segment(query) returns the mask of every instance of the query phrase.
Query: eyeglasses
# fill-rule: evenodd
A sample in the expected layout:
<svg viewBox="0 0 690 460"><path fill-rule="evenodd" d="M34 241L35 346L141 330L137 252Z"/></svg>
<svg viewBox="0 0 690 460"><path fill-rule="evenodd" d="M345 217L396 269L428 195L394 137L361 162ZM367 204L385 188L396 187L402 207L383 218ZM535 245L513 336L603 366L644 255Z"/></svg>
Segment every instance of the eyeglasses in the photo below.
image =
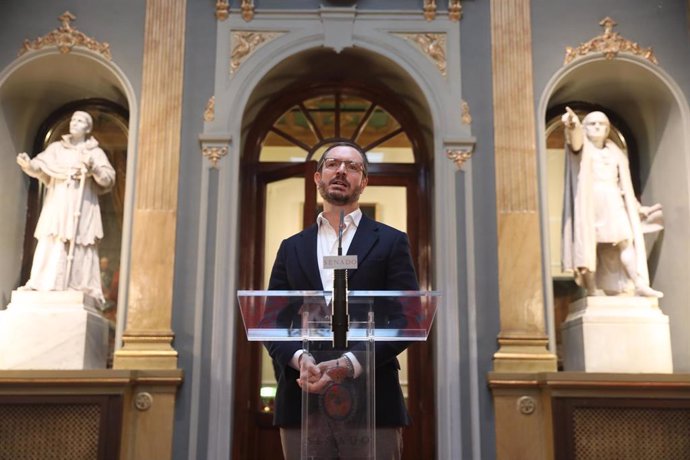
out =
<svg viewBox="0 0 690 460"><path fill-rule="evenodd" d="M346 160L342 160L334 158L328 158L324 160L323 165L324 169L331 171L336 171L340 169L341 165L345 164L345 170L349 173L359 173L363 171L364 167L362 163L354 161Z"/></svg>

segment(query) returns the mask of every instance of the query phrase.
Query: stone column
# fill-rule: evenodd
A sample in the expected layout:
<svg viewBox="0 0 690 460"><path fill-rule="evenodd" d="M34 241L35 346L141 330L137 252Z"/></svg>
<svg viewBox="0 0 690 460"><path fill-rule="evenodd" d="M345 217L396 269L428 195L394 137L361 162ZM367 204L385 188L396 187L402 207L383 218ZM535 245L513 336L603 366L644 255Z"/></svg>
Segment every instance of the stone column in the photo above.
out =
<svg viewBox="0 0 690 460"><path fill-rule="evenodd" d="M539 215L532 62L530 11L530 0L493 0L491 5L492 52L498 235L500 322L501 330L498 337L499 349L494 356L494 370L498 372L527 372L556 370L556 357L546 349L548 341L545 331L543 293L541 237Z"/></svg>
<svg viewBox="0 0 690 460"><path fill-rule="evenodd" d="M123 337L123 347L115 353L114 367L129 369L177 369L177 352L172 348L173 333L171 325L180 142L186 0L147 0L144 43L143 70L136 178L136 200L133 215L132 251L126 328Z"/></svg>

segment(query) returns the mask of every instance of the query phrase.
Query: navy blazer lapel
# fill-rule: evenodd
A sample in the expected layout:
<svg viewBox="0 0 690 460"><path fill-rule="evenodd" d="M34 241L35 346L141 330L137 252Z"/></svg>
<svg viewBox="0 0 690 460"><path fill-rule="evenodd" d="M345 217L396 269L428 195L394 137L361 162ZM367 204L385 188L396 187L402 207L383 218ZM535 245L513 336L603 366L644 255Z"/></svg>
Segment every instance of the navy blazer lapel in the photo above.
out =
<svg viewBox="0 0 690 460"><path fill-rule="evenodd" d="M348 250L347 255L358 255L358 265L360 265L366 258L375 244L378 240L378 223L364 215L363 214L356 232ZM354 274L358 270L348 270L348 279L351 279Z"/></svg>
<svg viewBox="0 0 690 460"><path fill-rule="evenodd" d="M317 257L317 225L313 224L302 232L301 237L300 246L296 247L297 255L300 265L307 278L310 285L308 289L319 290L323 290Z"/></svg>

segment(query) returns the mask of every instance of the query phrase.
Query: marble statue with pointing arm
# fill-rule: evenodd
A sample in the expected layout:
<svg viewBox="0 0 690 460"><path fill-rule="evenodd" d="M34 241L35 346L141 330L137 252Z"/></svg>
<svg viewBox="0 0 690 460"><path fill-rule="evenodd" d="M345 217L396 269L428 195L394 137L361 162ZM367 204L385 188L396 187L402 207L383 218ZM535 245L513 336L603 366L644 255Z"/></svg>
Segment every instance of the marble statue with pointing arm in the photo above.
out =
<svg viewBox="0 0 690 460"><path fill-rule="evenodd" d="M650 287L644 236L645 228L661 229L662 211L660 203L647 207L640 204L634 194L627 155L608 137L610 130L610 121L604 113L597 111L587 114L582 121L569 107L562 117L565 131L566 169L562 237L562 263L564 271L572 271L578 284L586 289L588 295L615 295L632 294L645 297L662 297L663 293Z"/></svg>

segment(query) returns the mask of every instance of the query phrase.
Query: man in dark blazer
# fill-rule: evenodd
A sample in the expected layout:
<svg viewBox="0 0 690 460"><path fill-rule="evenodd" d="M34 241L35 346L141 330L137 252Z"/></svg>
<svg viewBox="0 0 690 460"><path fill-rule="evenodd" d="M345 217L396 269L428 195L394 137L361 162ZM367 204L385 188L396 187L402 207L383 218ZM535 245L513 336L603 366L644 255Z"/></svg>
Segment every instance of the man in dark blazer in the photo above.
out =
<svg viewBox="0 0 690 460"><path fill-rule="evenodd" d="M324 209L314 225L283 241L278 251L269 282L269 290L333 290L333 270L323 270L323 256L335 255L341 211L346 215L343 233L343 253L357 256L358 268L348 271L348 290L418 290L418 284L410 253L408 238L405 233L364 216L359 209L359 196L366 187L368 163L365 153L354 144L340 143L327 148L319 162L314 180L324 201ZM347 369L348 377L356 379L364 364L358 361L357 343L349 343L348 351L330 361L318 363L311 354L302 349L302 342L291 342L272 342L265 344L272 358L278 384L276 399L274 423L281 428L281 438L286 459L299 458L301 406L303 392L320 393L331 380L326 369L334 364ZM394 459L400 458L402 450L402 428L410 423L398 377L399 365L397 357L409 344L408 342L377 342L375 344L375 382L376 396L377 458ZM409 320L402 308L388 308L384 305L374 305L377 327L405 327ZM330 347L331 342L318 342L320 348ZM356 313L350 305L351 320Z"/></svg>

